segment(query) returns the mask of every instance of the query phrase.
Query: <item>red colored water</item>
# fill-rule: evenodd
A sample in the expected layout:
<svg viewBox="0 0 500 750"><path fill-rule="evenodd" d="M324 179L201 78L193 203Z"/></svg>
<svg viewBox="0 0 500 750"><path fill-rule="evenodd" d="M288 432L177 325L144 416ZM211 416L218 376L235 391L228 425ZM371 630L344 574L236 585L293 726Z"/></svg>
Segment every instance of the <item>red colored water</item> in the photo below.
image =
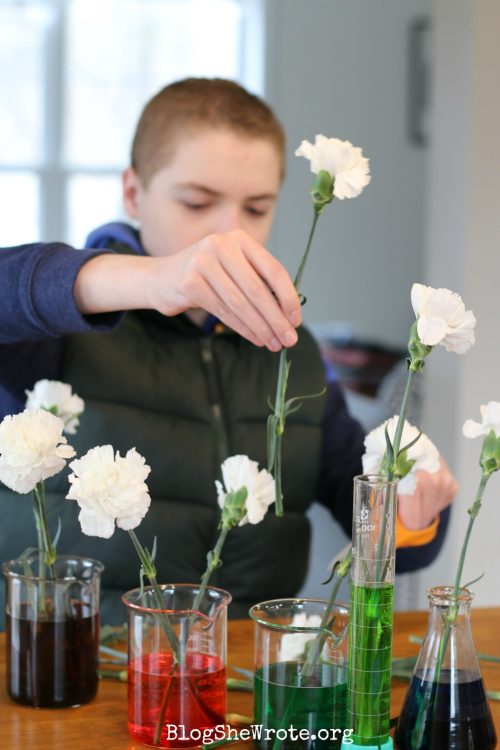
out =
<svg viewBox="0 0 500 750"><path fill-rule="evenodd" d="M186 662L181 676L178 665L172 675L172 654L162 652L155 652L130 662L128 672L128 726L131 736L146 744L169 748L190 748L216 738L209 736L217 724L224 725L226 706L226 669L217 657L201 653L191 653L186 656ZM155 733L160 716L161 706L167 689L169 690L167 707L164 714L160 743L154 743Z"/></svg>

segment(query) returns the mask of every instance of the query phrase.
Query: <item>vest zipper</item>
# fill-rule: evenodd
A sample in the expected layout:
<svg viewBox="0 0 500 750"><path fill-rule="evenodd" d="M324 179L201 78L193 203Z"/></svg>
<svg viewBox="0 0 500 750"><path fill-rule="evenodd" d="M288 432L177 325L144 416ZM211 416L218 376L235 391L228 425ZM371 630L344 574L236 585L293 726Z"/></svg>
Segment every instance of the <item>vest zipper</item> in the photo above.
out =
<svg viewBox="0 0 500 750"><path fill-rule="evenodd" d="M229 446L227 425L223 414L221 389L214 357L213 348L213 340L209 337L200 339L201 353L201 358L206 372L210 403L211 407L219 461L219 467L229 455Z"/></svg>

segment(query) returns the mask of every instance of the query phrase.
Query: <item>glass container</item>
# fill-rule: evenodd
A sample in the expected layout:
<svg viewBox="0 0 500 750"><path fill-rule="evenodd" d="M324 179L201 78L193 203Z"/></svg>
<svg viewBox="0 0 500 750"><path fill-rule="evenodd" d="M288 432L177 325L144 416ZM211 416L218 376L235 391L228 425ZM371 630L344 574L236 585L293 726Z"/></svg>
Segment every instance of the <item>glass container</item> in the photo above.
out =
<svg viewBox="0 0 500 750"><path fill-rule="evenodd" d="M254 651L255 655L254 722L261 735L256 741L261 750L334 750L340 747L346 724L347 661L348 655L348 608L343 605L334 605L327 628L320 627L327 601L315 599L278 599L257 604L249 610L255 625Z"/></svg>
<svg viewBox="0 0 500 750"><path fill-rule="evenodd" d="M478 661L470 624L470 607L473 594L467 589L461 589L454 603L453 586L433 587L428 593L430 607L427 633L421 648L395 733L395 743L398 750L491 750L496 747L496 735ZM453 606L457 617L450 623L448 617Z"/></svg>
<svg viewBox="0 0 500 750"><path fill-rule="evenodd" d="M6 640L7 692L14 702L35 707L58 707L75 706L87 703L96 696L98 685L99 609L100 578L104 567L99 561L88 558L59 555L53 566L54 578L43 578L33 574L34 570L45 569L36 553L21 559L8 561L2 565L6 581Z"/></svg>
<svg viewBox="0 0 500 750"><path fill-rule="evenodd" d="M184 748L207 744L215 738L215 727L225 723L226 699L227 609L231 599L230 593L208 586L197 609L193 608L200 585L176 584L159 586L160 609L157 592L151 587L129 591L122 598L128 609L128 727L130 735L136 740L155 747Z"/></svg>
<svg viewBox="0 0 500 750"><path fill-rule="evenodd" d="M393 746L392 739L389 735L394 588L395 568L395 533L397 480L387 481L383 475L362 475L354 478L353 531L353 542L351 580L348 688L348 703L347 724L353 731L352 736L342 747L387 750Z"/></svg>

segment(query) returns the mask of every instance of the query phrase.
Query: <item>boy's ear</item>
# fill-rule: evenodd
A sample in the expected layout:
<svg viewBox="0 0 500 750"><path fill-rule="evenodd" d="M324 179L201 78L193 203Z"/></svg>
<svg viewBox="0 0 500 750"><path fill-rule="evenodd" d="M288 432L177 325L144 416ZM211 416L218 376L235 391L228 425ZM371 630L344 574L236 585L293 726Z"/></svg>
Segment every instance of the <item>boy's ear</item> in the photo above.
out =
<svg viewBox="0 0 500 750"><path fill-rule="evenodd" d="M140 188L140 183L138 175L133 167L128 167L122 174L122 189L123 203L128 216L132 219L138 219L138 195Z"/></svg>

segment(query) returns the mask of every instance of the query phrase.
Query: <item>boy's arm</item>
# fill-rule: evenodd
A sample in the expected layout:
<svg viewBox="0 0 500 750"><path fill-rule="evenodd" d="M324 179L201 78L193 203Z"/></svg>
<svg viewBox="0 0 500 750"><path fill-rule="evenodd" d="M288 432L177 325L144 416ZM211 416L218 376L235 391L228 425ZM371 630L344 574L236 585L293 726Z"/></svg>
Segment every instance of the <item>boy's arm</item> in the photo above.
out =
<svg viewBox="0 0 500 750"><path fill-rule="evenodd" d="M61 336L73 332L108 330L118 322L120 316L115 314L97 315L88 320L78 309L73 298L73 287L79 271L85 263L106 251L78 251L61 243L39 243L10 248L0 248L0 344L7 344L34 341Z"/></svg>
<svg viewBox="0 0 500 750"><path fill-rule="evenodd" d="M201 309L216 316L225 324L258 346L266 346L274 352L285 346L293 346L297 340L295 328L301 323L300 301L289 275L281 264L263 247L241 229L223 234L209 236L192 246L172 256L156 257L121 255L98 256L82 266L77 276L75 286L75 299L79 310L84 314L91 314L130 309L155 309L164 315L175 315L190 309Z"/></svg>

